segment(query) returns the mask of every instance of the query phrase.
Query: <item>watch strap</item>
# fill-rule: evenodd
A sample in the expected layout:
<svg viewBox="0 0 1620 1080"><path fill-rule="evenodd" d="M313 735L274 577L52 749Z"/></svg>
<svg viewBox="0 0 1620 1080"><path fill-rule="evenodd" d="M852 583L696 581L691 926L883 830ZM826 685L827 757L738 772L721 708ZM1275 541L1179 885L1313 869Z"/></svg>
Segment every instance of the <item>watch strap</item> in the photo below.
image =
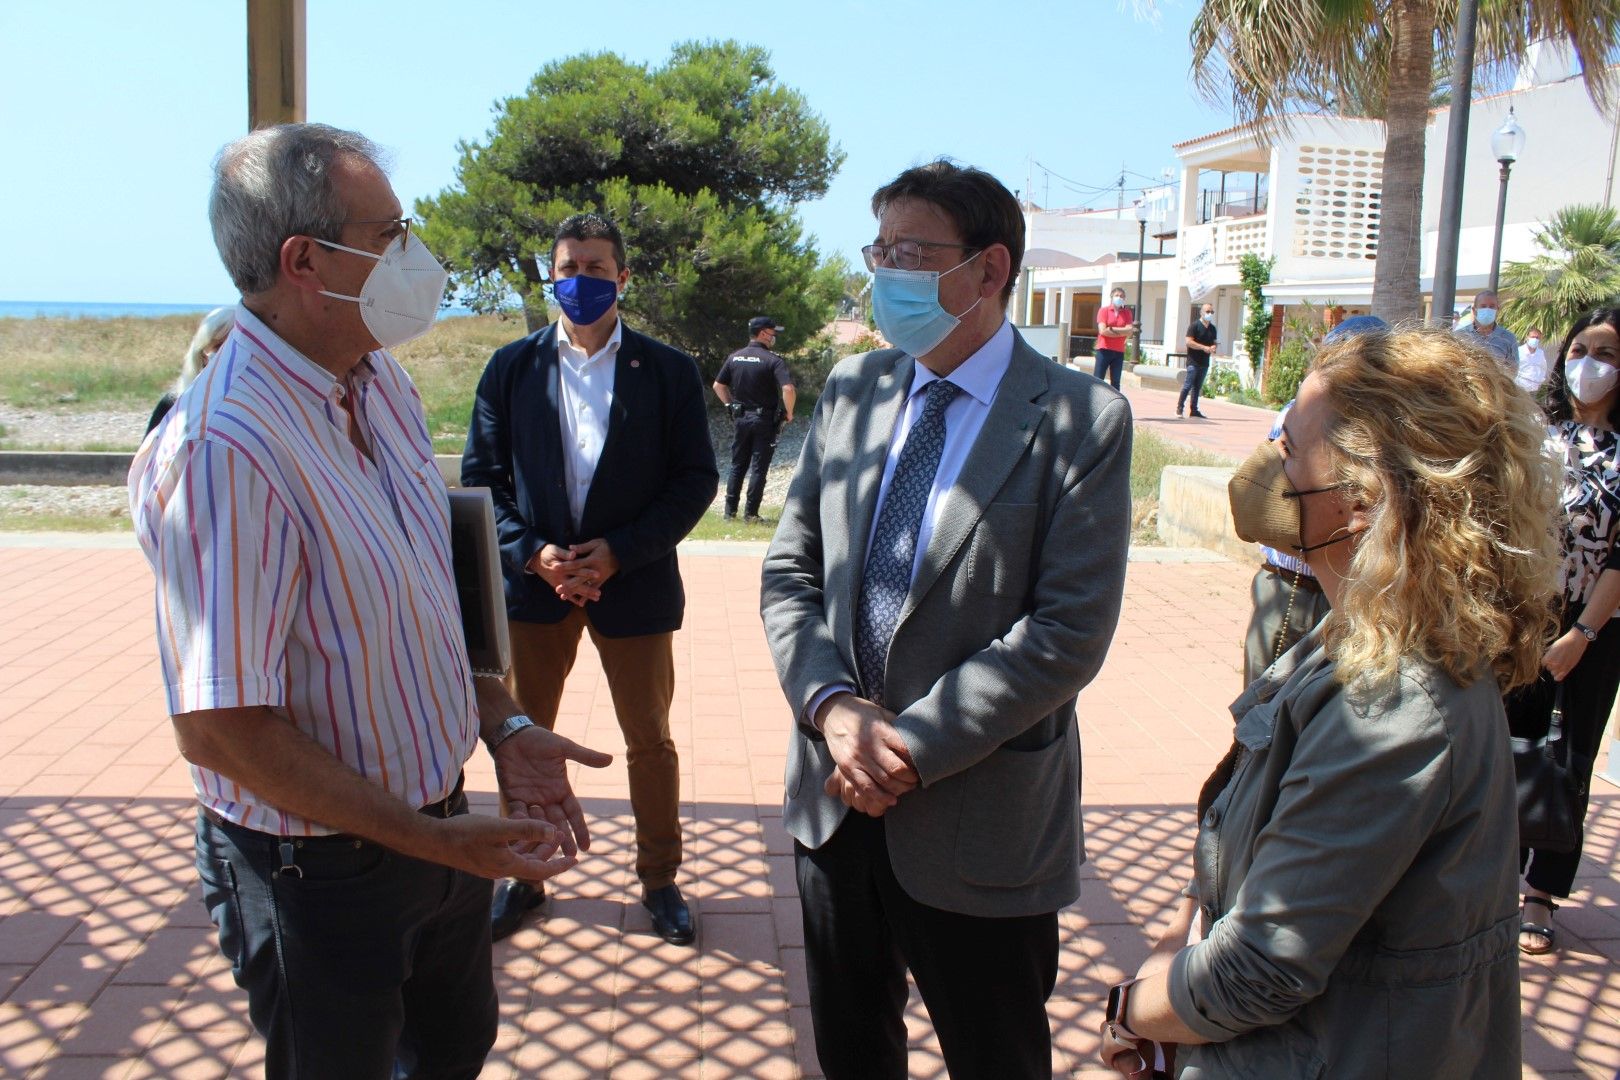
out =
<svg viewBox="0 0 1620 1080"><path fill-rule="evenodd" d="M503 743L517 733L528 728L536 726L530 718L522 714L517 714L506 719L499 727L494 735L487 740L487 748L492 753Z"/></svg>
<svg viewBox="0 0 1620 1080"><path fill-rule="evenodd" d="M1138 980L1132 979L1114 986L1110 990L1105 1017L1106 1022L1112 1024L1119 1034L1128 1040L1139 1040L1143 1038L1131 1030L1126 1020L1131 989Z"/></svg>
<svg viewBox="0 0 1620 1080"><path fill-rule="evenodd" d="M1589 642L1595 640L1598 635L1596 631L1577 620L1573 624L1573 628L1580 632Z"/></svg>

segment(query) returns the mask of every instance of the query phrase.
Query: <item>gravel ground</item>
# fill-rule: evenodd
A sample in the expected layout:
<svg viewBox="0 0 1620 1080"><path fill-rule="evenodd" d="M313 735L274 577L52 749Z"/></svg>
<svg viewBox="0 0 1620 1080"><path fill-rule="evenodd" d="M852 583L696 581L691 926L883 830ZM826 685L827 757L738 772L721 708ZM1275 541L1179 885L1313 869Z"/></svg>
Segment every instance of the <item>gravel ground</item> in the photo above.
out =
<svg viewBox="0 0 1620 1080"><path fill-rule="evenodd" d="M4 444L11 447L33 449L135 449L144 435L151 411L74 411L54 409L19 409L0 403L0 427L4 428Z"/></svg>
<svg viewBox="0 0 1620 1080"><path fill-rule="evenodd" d="M767 518L774 518L785 501L787 490L801 451L808 426L805 420L797 417L782 432L768 475L762 502L762 510ZM732 427L728 419L711 417L710 425L720 476L719 488L713 505L718 509L723 509L725 491L731 467Z"/></svg>
<svg viewBox="0 0 1620 1080"><path fill-rule="evenodd" d="M47 410L21 410L0 404L0 425L4 426L7 445L35 448L133 447L129 432L144 433L147 415L130 412L63 412ZM50 515L128 519L126 492L122 487L57 487L31 486L0 486L0 515L26 517ZM802 447L807 425L797 418L782 434L769 474L762 506L769 518L784 503L788 485ZM722 508L726 482L729 475L732 431L729 419L711 417L711 432L720 472L720 486L713 506Z"/></svg>
<svg viewBox="0 0 1620 1080"><path fill-rule="evenodd" d="M0 518L12 516L24 517L65 516L112 521L117 520L127 524L129 520L127 493L122 486L82 486L68 487L25 485L0 486Z"/></svg>

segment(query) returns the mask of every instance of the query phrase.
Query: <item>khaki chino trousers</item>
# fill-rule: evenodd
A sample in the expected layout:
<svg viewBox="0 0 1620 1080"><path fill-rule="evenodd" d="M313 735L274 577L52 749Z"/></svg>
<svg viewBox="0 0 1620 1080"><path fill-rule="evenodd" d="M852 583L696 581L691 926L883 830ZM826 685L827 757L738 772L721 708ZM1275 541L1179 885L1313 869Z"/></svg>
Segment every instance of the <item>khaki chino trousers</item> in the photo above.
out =
<svg viewBox="0 0 1620 1080"><path fill-rule="evenodd" d="M582 631L588 631L600 658L626 746L630 796L636 829L638 877L648 891L672 884L683 856L679 813L679 764L668 722L674 687L673 633L613 638L603 636L591 627L583 609L576 608L554 625L512 620L509 625L513 661L507 688L535 724L554 730L564 683L574 664Z"/></svg>

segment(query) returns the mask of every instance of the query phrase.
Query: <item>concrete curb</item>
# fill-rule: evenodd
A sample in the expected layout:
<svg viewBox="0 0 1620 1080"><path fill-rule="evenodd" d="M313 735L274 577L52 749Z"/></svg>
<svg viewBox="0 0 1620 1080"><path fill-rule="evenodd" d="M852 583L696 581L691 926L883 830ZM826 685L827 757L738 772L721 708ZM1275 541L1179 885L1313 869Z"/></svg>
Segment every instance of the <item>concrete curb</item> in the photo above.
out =
<svg viewBox="0 0 1620 1080"><path fill-rule="evenodd" d="M1231 467L1195 466L1167 466L1161 475L1157 533L1167 545L1202 548L1238 562L1255 561L1259 556L1255 545L1240 540L1233 529L1227 488L1234 471Z"/></svg>
<svg viewBox="0 0 1620 1080"><path fill-rule="evenodd" d="M128 452L10 451L0 451L0 485L80 486L121 486L125 484L133 454Z"/></svg>

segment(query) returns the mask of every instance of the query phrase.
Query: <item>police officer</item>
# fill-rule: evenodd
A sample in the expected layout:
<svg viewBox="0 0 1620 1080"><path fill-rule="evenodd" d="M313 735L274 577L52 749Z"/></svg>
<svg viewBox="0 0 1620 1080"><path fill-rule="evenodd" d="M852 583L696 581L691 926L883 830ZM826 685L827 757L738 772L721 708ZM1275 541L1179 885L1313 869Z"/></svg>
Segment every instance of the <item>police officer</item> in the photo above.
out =
<svg viewBox="0 0 1620 1080"><path fill-rule="evenodd" d="M796 396L791 373L785 361L771 350L781 326L768 317L761 316L751 319L748 326L751 337L749 344L728 356L712 385L717 397L729 410L735 425L731 467L723 513L728 520L736 516L744 476L752 466L744 519L757 522L766 479L781 428L792 419Z"/></svg>

